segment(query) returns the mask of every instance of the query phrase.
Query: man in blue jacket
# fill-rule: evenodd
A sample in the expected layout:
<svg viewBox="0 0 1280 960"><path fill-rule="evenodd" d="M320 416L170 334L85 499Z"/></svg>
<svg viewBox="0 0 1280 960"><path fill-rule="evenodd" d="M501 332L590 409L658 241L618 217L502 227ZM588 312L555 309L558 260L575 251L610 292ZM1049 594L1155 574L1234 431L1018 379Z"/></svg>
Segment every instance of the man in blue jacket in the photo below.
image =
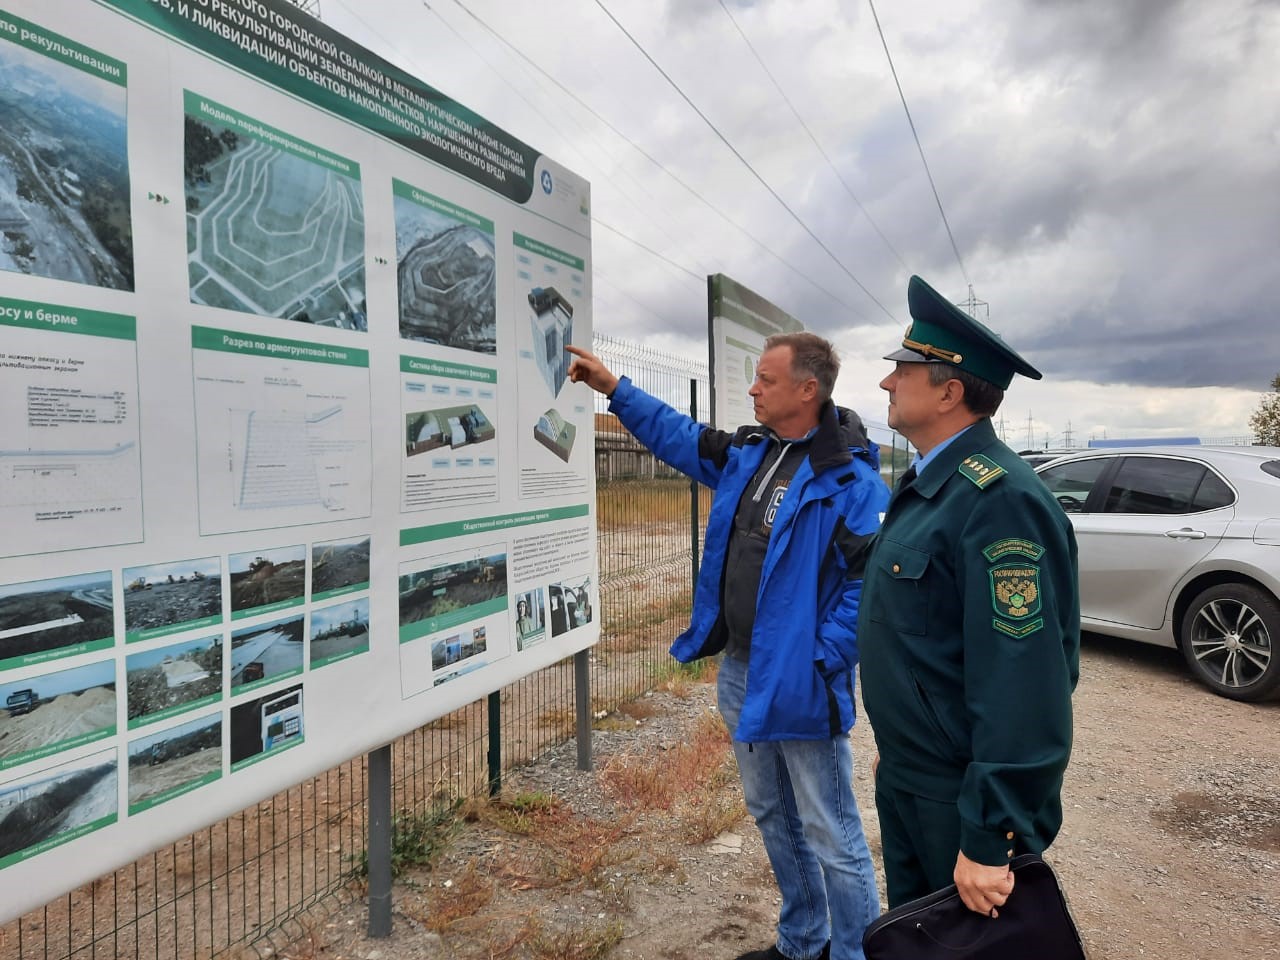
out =
<svg viewBox="0 0 1280 960"><path fill-rule="evenodd" d="M718 704L732 737L747 806L761 831L782 898L775 945L743 954L738 960L861 960L863 929L880 913L875 877L852 788L852 756L848 734L854 721L854 675L858 660L856 627L865 559L889 495L878 473L878 452L856 414L830 402L840 364L830 343L809 332L769 337L749 391L758 423L727 433L698 423L609 371L594 355L574 346L569 377L609 396L611 411L654 455L716 491L707 522L704 557L697 582L690 626L674 643L670 653L682 663L724 652L718 675Z"/></svg>

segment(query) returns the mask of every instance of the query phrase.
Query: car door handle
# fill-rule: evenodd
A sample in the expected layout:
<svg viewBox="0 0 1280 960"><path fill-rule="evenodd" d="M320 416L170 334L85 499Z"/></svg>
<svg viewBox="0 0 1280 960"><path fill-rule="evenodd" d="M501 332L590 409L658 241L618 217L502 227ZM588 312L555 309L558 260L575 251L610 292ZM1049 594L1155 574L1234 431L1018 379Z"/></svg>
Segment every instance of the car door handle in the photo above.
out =
<svg viewBox="0 0 1280 960"><path fill-rule="evenodd" d="M1182 528L1180 529L1170 530L1165 532L1165 536L1172 539L1179 539L1200 540L1205 539L1207 535L1205 531L1188 528Z"/></svg>

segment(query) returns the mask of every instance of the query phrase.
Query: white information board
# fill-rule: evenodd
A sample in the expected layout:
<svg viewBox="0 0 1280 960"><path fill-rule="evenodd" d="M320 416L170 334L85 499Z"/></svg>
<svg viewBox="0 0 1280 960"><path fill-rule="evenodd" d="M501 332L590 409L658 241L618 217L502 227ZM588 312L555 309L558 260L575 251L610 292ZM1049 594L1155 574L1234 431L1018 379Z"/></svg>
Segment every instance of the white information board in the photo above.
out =
<svg viewBox="0 0 1280 960"><path fill-rule="evenodd" d="M586 182L433 89L280 0L0 0L0 460L0 921L591 645L599 640L592 400L588 387L567 382L565 344L592 344L589 190Z"/></svg>
<svg viewBox="0 0 1280 960"><path fill-rule="evenodd" d="M742 425L755 423L753 403L748 393L755 379L756 364L764 348L765 339L775 334L799 332L804 329L801 323L758 294L722 274L708 275L708 303L711 388L711 424L718 429L732 431Z"/></svg>

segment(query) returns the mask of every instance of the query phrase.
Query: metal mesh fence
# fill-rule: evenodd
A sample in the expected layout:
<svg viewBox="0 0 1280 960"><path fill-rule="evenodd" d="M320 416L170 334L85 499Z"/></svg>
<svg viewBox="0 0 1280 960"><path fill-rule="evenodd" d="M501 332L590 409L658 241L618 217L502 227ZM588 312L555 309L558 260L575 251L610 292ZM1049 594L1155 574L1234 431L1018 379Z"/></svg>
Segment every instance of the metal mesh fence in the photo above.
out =
<svg viewBox="0 0 1280 960"><path fill-rule="evenodd" d="M315 917L362 892L356 879L365 858L367 777L365 757L356 758L243 810L0 927L0 960L182 960L273 953ZM591 711L608 710L645 692L668 663L667 646L688 619L695 543L710 499L704 490L696 495L700 508L696 522L690 517L694 497L689 482L663 467L611 425L603 404L597 406L598 476L601 641L590 652ZM485 793L489 787L490 712L481 700L404 735L392 745L393 808L401 818L448 809L456 800ZM575 733L574 667L571 657L499 690L501 766L506 769L529 761ZM609 337L597 337L593 348L612 369L680 409L689 411L693 392L706 408L707 366Z"/></svg>

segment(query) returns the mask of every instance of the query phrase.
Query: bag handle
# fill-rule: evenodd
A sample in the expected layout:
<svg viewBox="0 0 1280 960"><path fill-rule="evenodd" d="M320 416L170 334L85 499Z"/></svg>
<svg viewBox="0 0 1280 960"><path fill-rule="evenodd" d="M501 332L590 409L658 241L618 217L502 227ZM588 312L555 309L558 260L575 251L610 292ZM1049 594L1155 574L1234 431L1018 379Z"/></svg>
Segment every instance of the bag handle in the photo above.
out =
<svg viewBox="0 0 1280 960"><path fill-rule="evenodd" d="M966 954L978 946L987 937L987 931L983 930L973 941L962 946L953 946L940 940L928 931L922 922L916 921L915 929L936 945L945 950Z"/></svg>

